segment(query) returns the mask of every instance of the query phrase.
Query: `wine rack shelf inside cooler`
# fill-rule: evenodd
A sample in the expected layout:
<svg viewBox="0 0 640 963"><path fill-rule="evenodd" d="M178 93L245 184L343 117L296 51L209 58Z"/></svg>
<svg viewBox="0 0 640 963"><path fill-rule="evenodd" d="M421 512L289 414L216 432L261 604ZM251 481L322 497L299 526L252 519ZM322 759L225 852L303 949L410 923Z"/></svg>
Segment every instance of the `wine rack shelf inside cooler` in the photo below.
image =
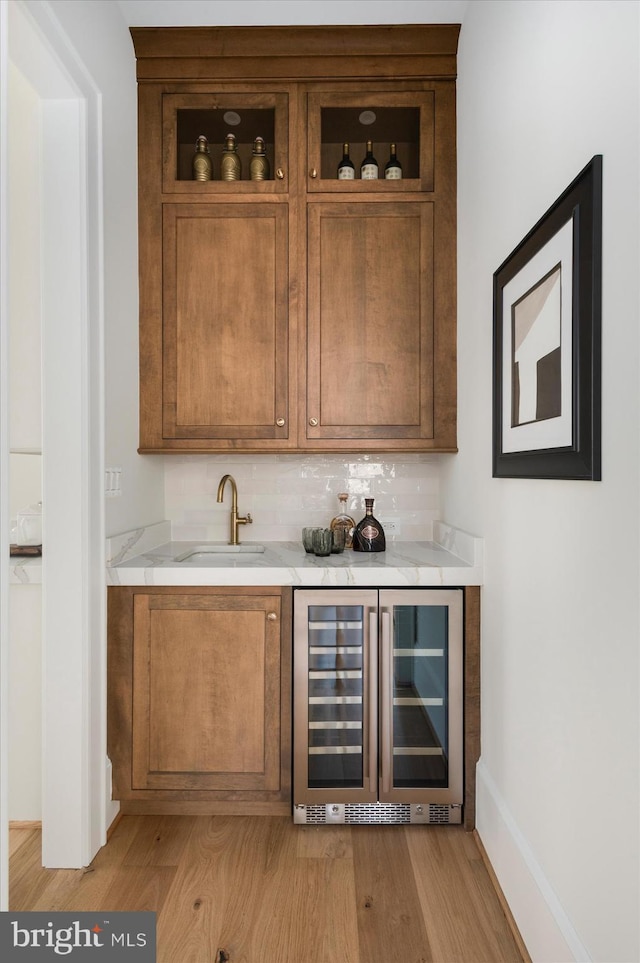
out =
<svg viewBox="0 0 640 963"><path fill-rule="evenodd" d="M363 673L364 611L362 606L331 606L319 605L309 607L308 636L308 763L310 788L342 787L349 788L362 786L363 777Z"/></svg>

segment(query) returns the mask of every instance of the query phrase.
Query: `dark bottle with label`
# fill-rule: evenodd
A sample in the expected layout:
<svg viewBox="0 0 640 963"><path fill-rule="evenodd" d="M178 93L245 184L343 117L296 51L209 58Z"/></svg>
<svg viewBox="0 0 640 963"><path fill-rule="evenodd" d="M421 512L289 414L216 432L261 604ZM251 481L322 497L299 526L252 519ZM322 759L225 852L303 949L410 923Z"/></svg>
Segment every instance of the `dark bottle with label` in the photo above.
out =
<svg viewBox="0 0 640 963"><path fill-rule="evenodd" d="M374 498L365 498L365 508L366 512L364 517L356 526L353 533L352 547L354 551L369 552L384 552L386 548L386 541L383 527L373 514Z"/></svg>
<svg viewBox="0 0 640 963"><path fill-rule="evenodd" d="M349 143L343 143L343 156L337 168L337 175L338 179L355 179L355 167L349 155Z"/></svg>
<svg viewBox="0 0 640 963"><path fill-rule="evenodd" d="M373 155L373 145L371 141L366 141L366 155L360 167L360 173L361 179L378 179L378 165L376 160Z"/></svg>
<svg viewBox="0 0 640 963"><path fill-rule="evenodd" d="M390 157L385 167L385 179L402 179L402 167L396 156L396 144L392 143L390 146Z"/></svg>

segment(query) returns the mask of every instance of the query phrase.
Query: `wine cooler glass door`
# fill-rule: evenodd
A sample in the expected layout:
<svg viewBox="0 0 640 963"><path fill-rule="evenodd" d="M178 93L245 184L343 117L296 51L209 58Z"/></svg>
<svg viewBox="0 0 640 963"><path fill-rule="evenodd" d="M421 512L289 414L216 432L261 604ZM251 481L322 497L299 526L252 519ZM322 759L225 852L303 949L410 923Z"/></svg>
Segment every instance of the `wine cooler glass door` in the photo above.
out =
<svg viewBox="0 0 640 963"><path fill-rule="evenodd" d="M376 665L377 661L376 593L328 593L317 591L312 593L296 592L295 619L296 728L295 733L295 802L355 800L375 800L377 785Z"/></svg>
<svg viewBox="0 0 640 963"><path fill-rule="evenodd" d="M455 803L462 802L462 594L460 590L432 590L408 592L380 592L382 633L380 677L381 683L382 782L380 799L386 801L421 801Z"/></svg>

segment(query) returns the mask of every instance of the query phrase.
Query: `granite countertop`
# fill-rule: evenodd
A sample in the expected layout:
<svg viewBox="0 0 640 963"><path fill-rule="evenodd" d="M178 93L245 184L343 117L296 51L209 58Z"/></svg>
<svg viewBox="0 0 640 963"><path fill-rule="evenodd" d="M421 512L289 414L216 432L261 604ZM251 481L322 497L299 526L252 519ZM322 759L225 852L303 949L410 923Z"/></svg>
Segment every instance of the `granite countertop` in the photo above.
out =
<svg viewBox="0 0 640 963"><path fill-rule="evenodd" d="M153 541L147 530L123 534L108 549L107 581L109 585L175 585L192 586L209 585L378 586L403 586L407 587L481 585L483 579L482 540L437 521L434 526L434 541L388 543L387 552L368 555L347 550L342 553L320 558L306 553L300 542L261 542L265 550L259 554L215 554L191 564L176 562L176 557L196 548L202 542L168 541L146 547L145 542ZM168 529L160 529L160 522L155 534L167 533ZM243 542L246 549L251 542Z"/></svg>

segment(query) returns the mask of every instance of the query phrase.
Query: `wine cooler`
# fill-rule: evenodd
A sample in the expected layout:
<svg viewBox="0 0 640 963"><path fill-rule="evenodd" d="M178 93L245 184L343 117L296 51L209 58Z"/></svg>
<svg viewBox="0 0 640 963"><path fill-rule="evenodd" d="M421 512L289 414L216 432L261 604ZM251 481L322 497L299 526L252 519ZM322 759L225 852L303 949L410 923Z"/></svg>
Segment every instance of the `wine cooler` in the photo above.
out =
<svg viewBox="0 0 640 963"><path fill-rule="evenodd" d="M463 783L463 594L461 589L302 589L294 591L294 823L460 823L462 818Z"/></svg>

